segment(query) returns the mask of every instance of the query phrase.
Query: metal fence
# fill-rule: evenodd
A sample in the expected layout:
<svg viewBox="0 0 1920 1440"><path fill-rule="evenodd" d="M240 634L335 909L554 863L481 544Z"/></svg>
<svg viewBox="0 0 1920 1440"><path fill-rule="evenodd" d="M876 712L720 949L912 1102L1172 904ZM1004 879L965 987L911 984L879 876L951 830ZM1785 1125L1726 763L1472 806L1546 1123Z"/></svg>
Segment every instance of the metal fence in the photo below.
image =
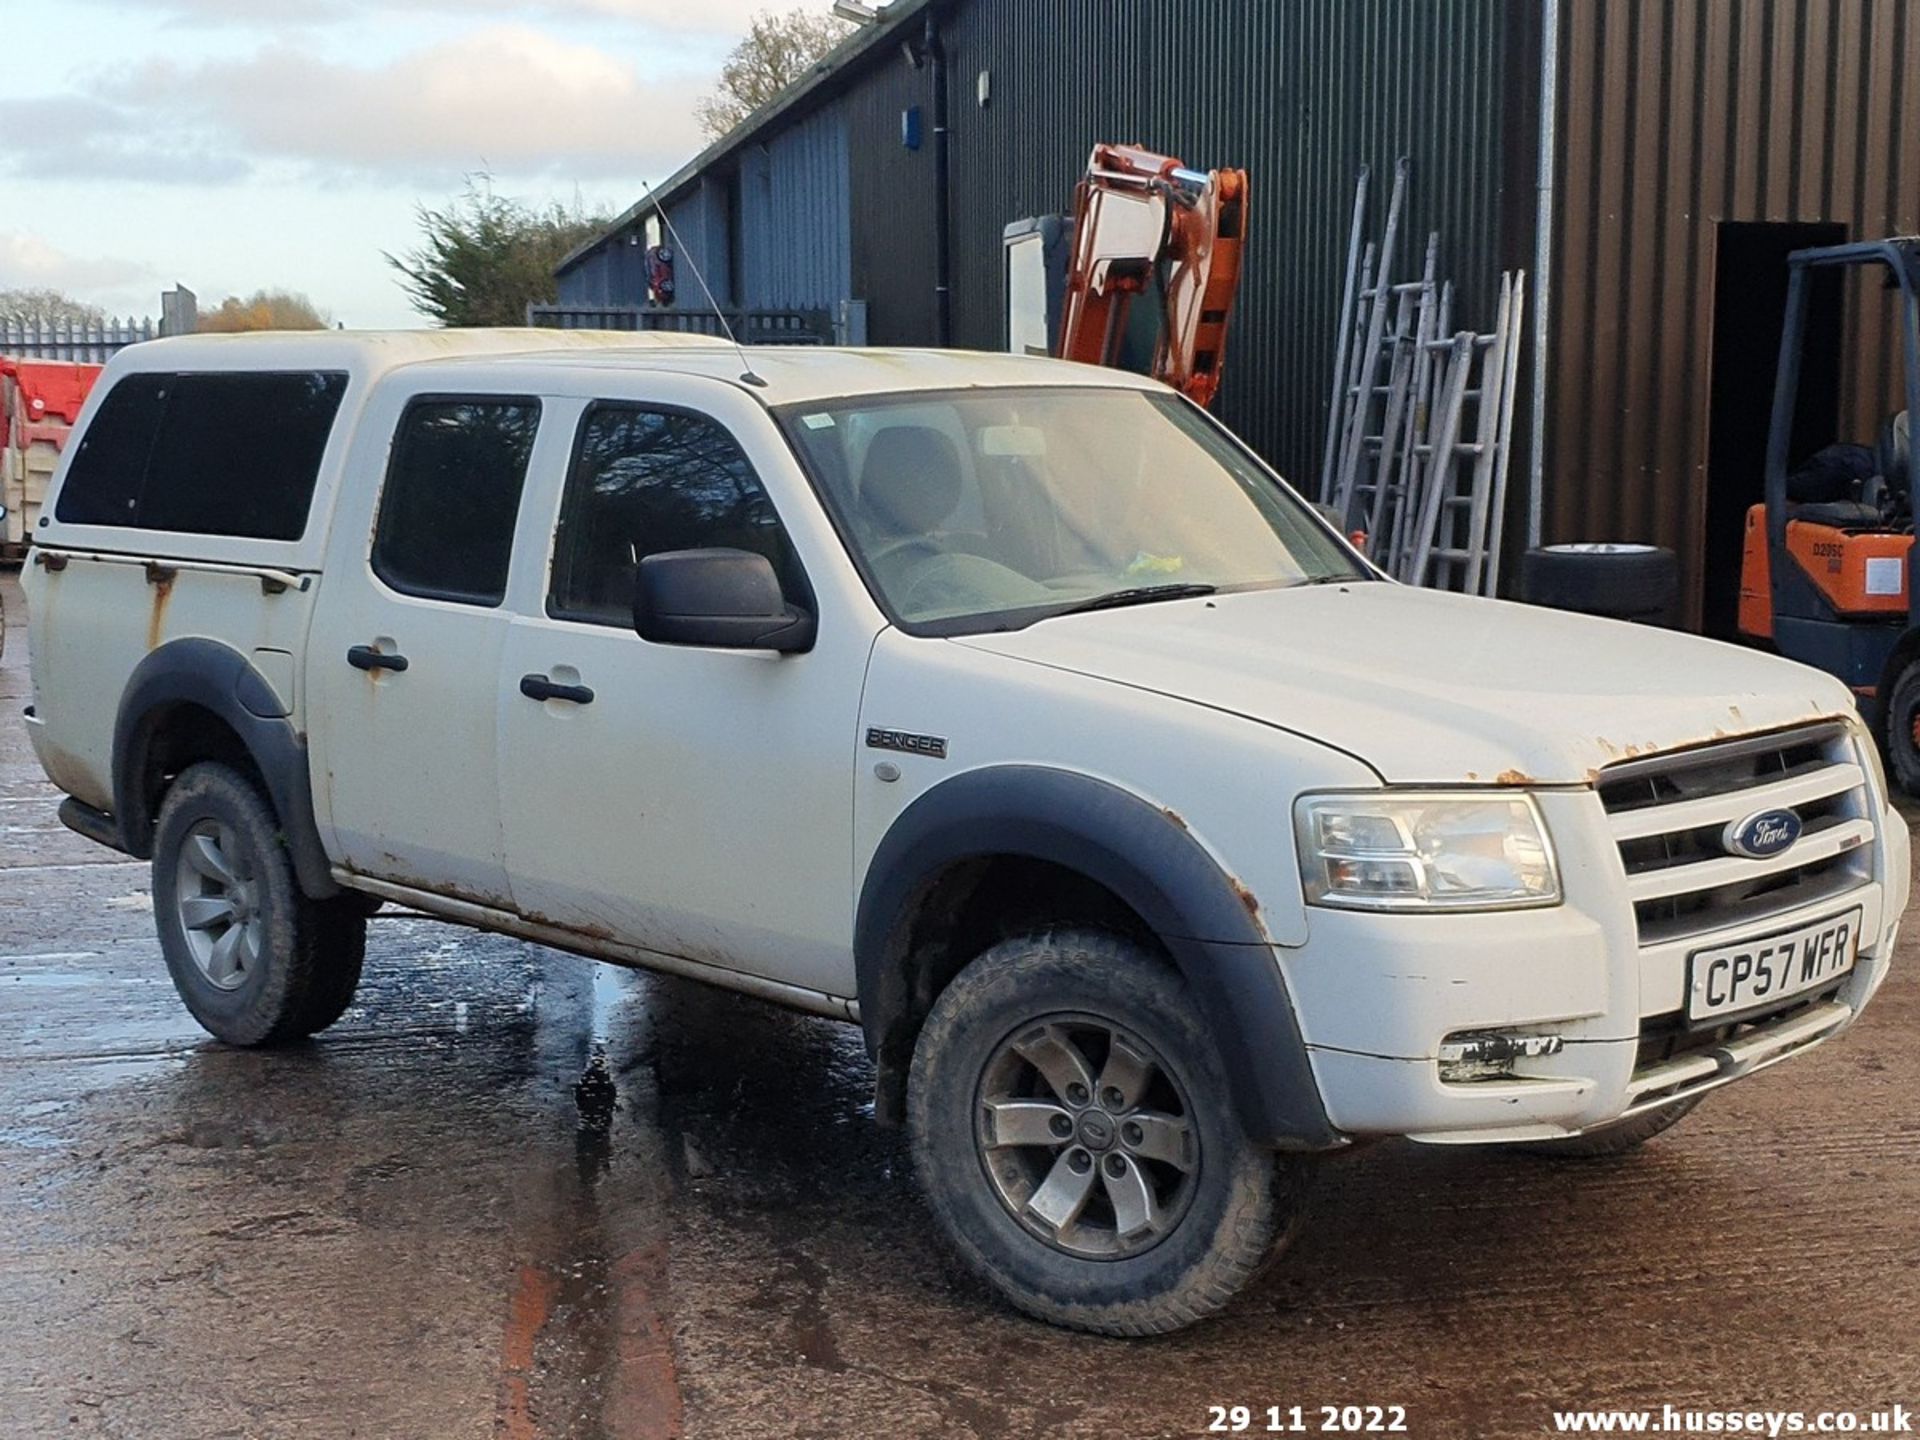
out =
<svg viewBox="0 0 1920 1440"><path fill-rule="evenodd" d="M55 322L0 320L0 354L23 359L68 361L101 364L126 346L155 338L160 329L153 319L130 319L88 324Z"/></svg>
<svg viewBox="0 0 1920 1440"><path fill-rule="evenodd" d="M721 318L741 344L823 345L836 343L834 320L828 311L755 309L716 311L663 307L535 305L528 308L528 324L541 328L663 331L724 337Z"/></svg>

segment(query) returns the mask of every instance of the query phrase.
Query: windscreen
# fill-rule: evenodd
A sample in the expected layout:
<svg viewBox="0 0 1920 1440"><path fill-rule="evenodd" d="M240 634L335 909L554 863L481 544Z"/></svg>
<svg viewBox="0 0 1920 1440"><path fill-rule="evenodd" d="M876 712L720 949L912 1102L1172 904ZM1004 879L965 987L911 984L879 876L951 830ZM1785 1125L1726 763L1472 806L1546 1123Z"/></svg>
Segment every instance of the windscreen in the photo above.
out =
<svg viewBox="0 0 1920 1440"><path fill-rule="evenodd" d="M942 635L1011 628L1109 599L1134 601L1364 577L1358 563L1301 501L1208 419L1179 398L1128 389L1003 389L877 397L790 407L780 416L868 581L896 622Z"/></svg>

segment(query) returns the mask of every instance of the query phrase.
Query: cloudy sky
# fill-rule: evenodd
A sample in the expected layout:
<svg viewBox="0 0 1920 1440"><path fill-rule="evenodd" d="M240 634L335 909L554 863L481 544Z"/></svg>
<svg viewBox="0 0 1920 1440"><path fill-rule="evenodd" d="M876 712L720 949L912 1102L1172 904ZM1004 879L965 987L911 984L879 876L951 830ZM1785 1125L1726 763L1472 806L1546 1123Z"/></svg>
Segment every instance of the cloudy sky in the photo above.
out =
<svg viewBox="0 0 1920 1440"><path fill-rule="evenodd" d="M380 255L409 248L416 237L415 205L443 203L483 170L502 193L620 210L701 148L692 109L762 0L128 0L44 0L33 7L31 63L10 63L0 94L0 288L52 286L118 314L157 314L159 291L182 282L210 306L225 295L281 286L303 291L349 326L418 324Z"/></svg>

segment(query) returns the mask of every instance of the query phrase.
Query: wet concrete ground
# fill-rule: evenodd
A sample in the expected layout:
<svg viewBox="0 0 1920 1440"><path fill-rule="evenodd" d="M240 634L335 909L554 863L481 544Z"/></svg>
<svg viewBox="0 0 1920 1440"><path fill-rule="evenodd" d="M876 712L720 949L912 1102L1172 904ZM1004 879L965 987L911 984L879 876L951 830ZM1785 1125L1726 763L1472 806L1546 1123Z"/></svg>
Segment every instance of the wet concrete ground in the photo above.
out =
<svg viewBox="0 0 1920 1440"><path fill-rule="evenodd" d="M1188 1436L1205 1433L1209 1405L1403 1404L1415 1437L1543 1435L1555 1406L1854 1408L1920 1403L1920 977L1910 945L1873 1011L1843 1041L1717 1096L1672 1134L1624 1162L1559 1167L1496 1154L1382 1145L1328 1166L1298 1249L1222 1320L1163 1342L1104 1341L1052 1331L1007 1313L941 1257L897 1139L868 1118L869 1073L855 1030L408 916L375 920L365 983L345 1021L310 1045L269 1055L228 1050L205 1038L175 1001L152 935L147 871L62 830L17 716L27 691L20 591L9 576L0 587L12 628L0 659L0 1437L503 1437Z"/></svg>

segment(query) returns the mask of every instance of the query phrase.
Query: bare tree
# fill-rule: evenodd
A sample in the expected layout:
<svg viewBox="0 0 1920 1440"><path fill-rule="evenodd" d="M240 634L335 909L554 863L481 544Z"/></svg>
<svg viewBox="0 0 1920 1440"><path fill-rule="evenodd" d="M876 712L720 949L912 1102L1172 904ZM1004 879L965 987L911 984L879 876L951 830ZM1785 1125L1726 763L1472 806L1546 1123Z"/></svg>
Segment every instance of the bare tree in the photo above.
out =
<svg viewBox="0 0 1920 1440"><path fill-rule="evenodd" d="M18 324L54 324L87 325L104 323L105 316L98 307L74 300L56 290L23 288L0 290L0 321Z"/></svg>
<svg viewBox="0 0 1920 1440"><path fill-rule="evenodd" d="M734 47L723 67L717 89L697 106L696 117L708 138L719 139L802 77L853 28L833 16L806 9L794 9L783 14L768 11L755 15L747 35Z"/></svg>
<svg viewBox="0 0 1920 1440"><path fill-rule="evenodd" d="M229 296L218 306L199 315L198 328L202 333L227 333L268 330L312 330L330 328L332 319L303 294L286 290L261 290L248 297Z"/></svg>

